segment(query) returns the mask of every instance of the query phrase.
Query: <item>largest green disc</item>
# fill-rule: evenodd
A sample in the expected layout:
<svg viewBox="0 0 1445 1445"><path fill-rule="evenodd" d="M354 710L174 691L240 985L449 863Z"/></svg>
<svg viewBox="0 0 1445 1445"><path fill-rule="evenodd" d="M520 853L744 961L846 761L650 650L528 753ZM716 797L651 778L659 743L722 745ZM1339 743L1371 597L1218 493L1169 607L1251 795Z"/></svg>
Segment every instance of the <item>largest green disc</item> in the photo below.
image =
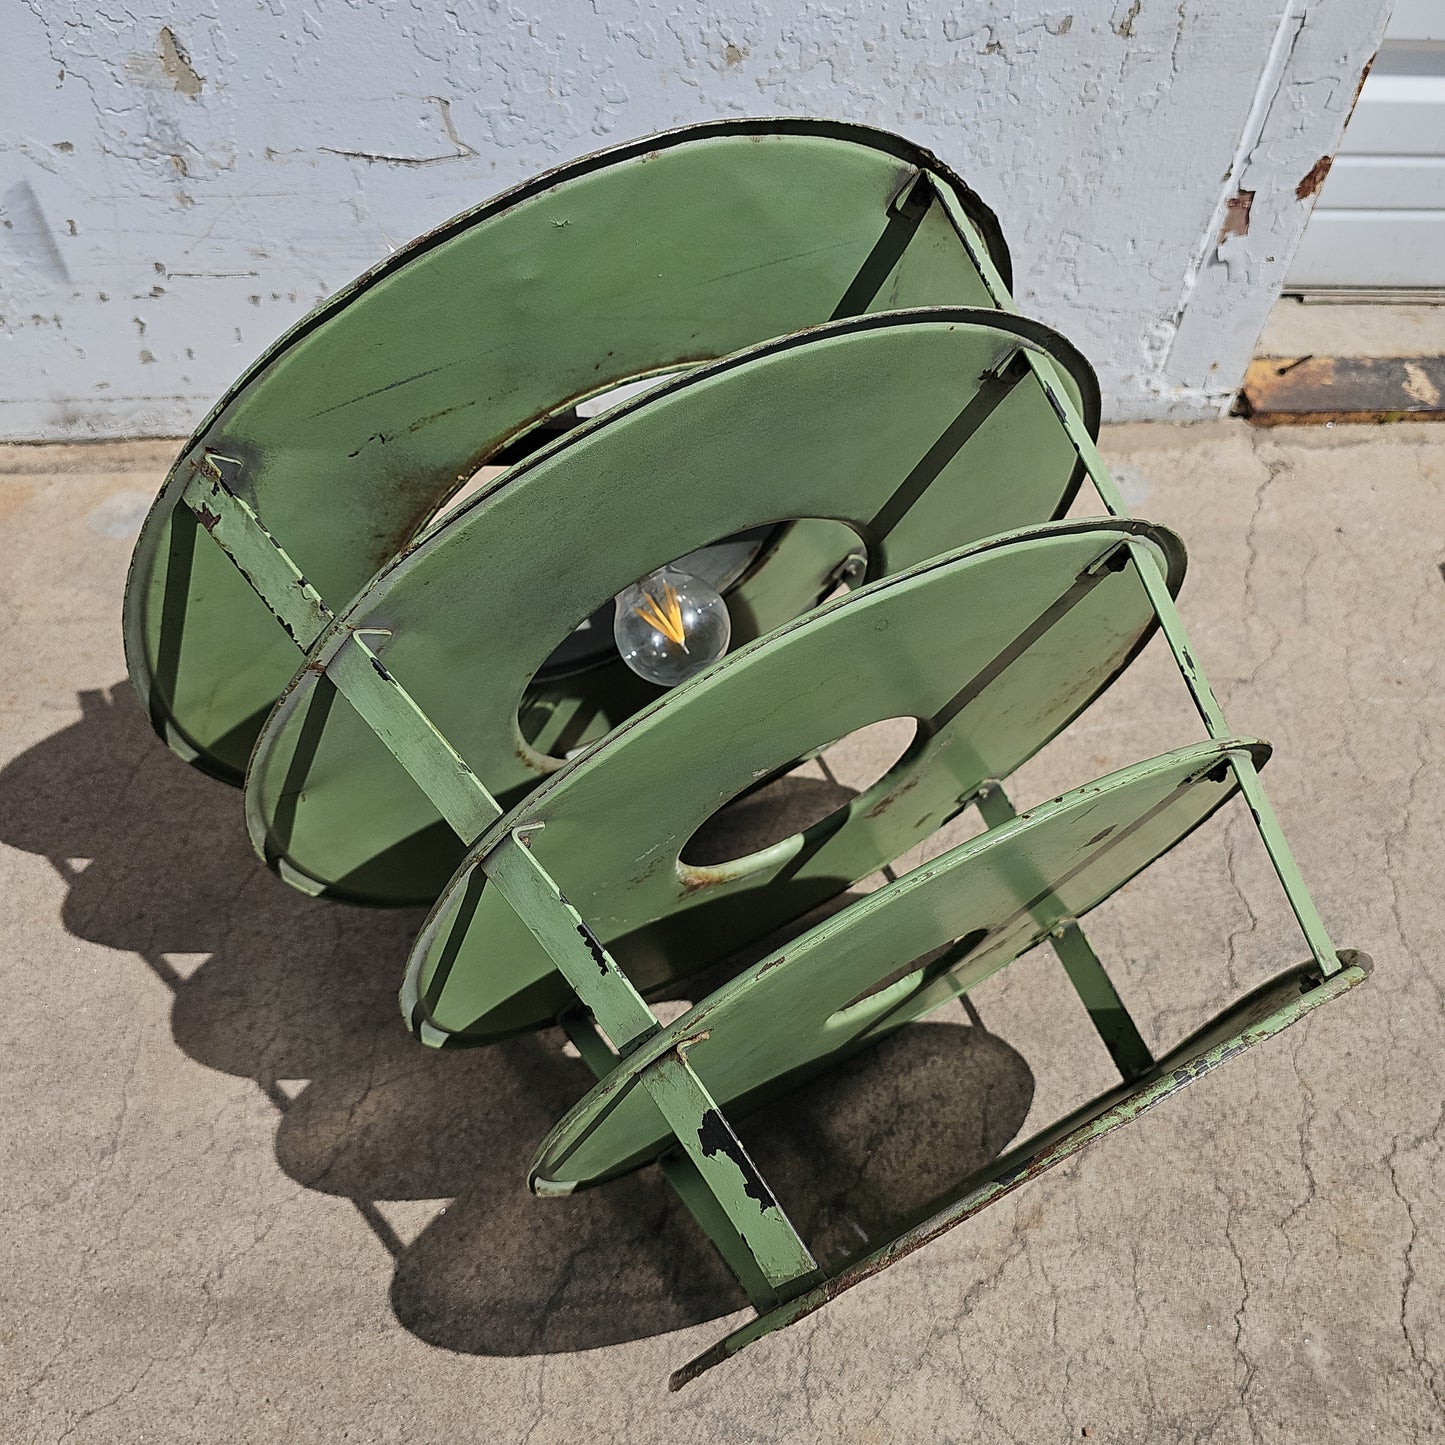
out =
<svg viewBox="0 0 1445 1445"><path fill-rule="evenodd" d="M655 136L579 160L507 192L411 243L318 307L251 366L205 419L180 456L143 529L127 589L125 630L129 673L159 732L179 754L215 775L237 783L265 715L299 665L292 645L225 558L201 539L179 497L198 458L223 457L226 476L333 609L340 609L481 463L538 421L627 379L718 357L770 337L858 312L934 304L997 306L973 258L986 253L1007 277L1007 255L993 218L960 180L926 151L884 131L832 122L785 120L716 122ZM951 191L963 220L956 228L938 196Z"/></svg>

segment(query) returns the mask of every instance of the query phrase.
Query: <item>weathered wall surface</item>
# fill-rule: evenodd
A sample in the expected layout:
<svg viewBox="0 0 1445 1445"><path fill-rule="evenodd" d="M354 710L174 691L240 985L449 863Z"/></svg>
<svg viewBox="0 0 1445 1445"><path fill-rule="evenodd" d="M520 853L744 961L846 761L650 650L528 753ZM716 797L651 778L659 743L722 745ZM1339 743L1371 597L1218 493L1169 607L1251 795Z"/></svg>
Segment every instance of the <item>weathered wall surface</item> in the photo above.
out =
<svg viewBox="0 0 1445 1445"><path fill-rule="evenodd" d="M148 0L114 11L73 0L0 0L7 63L0 108L0 435L22 439L183 432L243 365L314 302L418 232L539 169L636 134L719 115L818 113L898 128L952 162L999 213L1014 253L1021 308L1065 330L1096 363L1114 417L1214 414L1234 389L1309 211L1315 162L1333 153L1390 0L717 0L625 0L435 6L332 0L205 1L179 10Z"/></svg>

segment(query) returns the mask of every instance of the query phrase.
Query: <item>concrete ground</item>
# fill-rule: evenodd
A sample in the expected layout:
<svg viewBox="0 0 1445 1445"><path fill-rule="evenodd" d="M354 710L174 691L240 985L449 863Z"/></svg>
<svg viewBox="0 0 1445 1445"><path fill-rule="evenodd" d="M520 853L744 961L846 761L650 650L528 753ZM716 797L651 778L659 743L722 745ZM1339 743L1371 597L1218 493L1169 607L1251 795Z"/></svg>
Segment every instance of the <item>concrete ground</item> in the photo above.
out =
<svg viewBox="0 0 1445 1445"><path fill-rule="evenodd" d="M174 448L166 444L0 449L0 584L7 607L0 782L4 1242L0 1278L0 1439L7 1441L557 1441L1300 1442L1445 1440L1445 907L1440 848L1445 807L1445 429L1406 426L1257 433L1226 424L1113 429L1102 443L1138 513L1178 528L1192 553L1181 602L1196 648L1236 726L1277 746L1264 779L1336 941L1375 956L1368 983L822 1311L671 1396L665 1377L738 1319L739 1298L652 1171L567 1201L532 1200L522 1182L535 1142L586 1083L550 1035L483 1052L432 1054L409 1040L393 998L415 917L314 902L288 890L248 850L238 794L187 769L154 739L124 680L118 614L130 542ZM978 989L972 1008L914 1028L748 1132L785 1201L816 1238L918 1200L1109 1083L1108 1063L1050 956L1030 956ZM1173 1042L1254 983L1304 956L1238 805L1096 913L1088 928L1152 1045ZM1023 774L1021 804L1199 735L1157 648ZM832 774L787 784L779 808L814 808L875 776L899 741L885 729L831 753Z"/></svg>

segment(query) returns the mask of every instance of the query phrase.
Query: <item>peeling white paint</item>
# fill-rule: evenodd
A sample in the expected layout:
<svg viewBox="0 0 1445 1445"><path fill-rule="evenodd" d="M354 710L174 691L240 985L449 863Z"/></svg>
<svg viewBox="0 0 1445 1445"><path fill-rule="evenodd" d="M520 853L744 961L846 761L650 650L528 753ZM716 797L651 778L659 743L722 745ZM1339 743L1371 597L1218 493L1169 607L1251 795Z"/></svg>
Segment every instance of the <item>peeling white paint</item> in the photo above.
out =
<svg viewBox="0 0 1445 1445"><path fill-rule="evenodd" d="M866 121L902 131L951 161L999 213L1015 256L1019 305L1069 334L1097 366L1113 417L1214 415L1232 394L1309 212L1294 190L1316 161L1334 152L1363 69L1383 30L1389 0L815 0L676 3L492 0L467 8L272 0L245 7L204 0L180 13L143 0L114 14L69 0L0 0L7 64L0 111L0 437L52 438L183 432L256 353L315 302L415 234L540 169L637 134L710 117L809 113ZM1252 190L1247 234L1220 236L1231 196Z"/></svg>

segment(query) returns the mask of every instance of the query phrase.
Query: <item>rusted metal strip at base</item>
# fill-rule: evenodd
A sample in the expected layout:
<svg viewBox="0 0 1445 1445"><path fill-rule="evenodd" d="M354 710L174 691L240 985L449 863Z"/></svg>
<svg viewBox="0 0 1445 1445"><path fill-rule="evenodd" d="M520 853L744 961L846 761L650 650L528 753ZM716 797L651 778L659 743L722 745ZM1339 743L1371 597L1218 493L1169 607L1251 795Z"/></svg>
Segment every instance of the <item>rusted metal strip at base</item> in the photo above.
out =
<svg viewBox="0 0 1445 1445"><path fill-rule="evenodd" d="M1445 421L1445 356L1395 357L1337 357L1310 355L1299 357L1257 358L1248 367L1236 411L1258 426L1326 424L1336 422L1382 423L1397 421Z"/></svg>
<svg viewBox="0 0 1445 1445"><path fill-rule="evenodd" d="M814 1288L747 1323L672 1374L668 1387L675 1391L764 1336L796 1322L961 1223L1031 1179L1047 1171L1243 1051L1279 1033L1311 1011L1354 987L1366 977L1372 964L1367 955L1347 950L1339 953L1340 970L1323 979L1312 963L1285 973L1237 1003L1163 1059L1141 1081L1107 1093L999 1159L928 1216Z"/></svg>

